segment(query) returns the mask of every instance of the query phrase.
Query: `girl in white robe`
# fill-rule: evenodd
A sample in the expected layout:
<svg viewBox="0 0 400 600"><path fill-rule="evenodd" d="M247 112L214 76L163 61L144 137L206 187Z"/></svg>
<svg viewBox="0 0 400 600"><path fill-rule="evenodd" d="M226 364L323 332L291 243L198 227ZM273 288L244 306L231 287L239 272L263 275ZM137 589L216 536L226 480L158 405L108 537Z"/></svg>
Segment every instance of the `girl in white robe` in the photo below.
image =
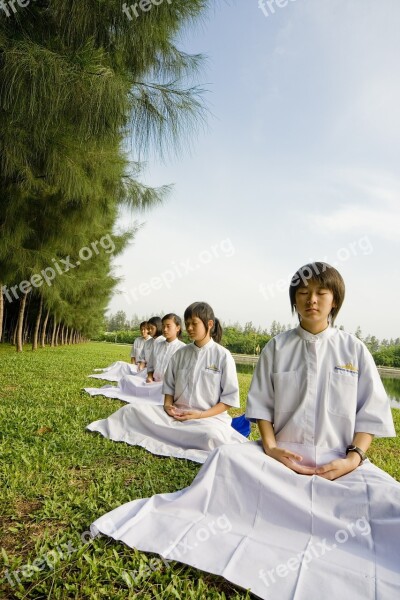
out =
<svg viewBox="0 0 400 600"><path fill-rule="evenodd" d="M391 600L400 597L400 483L372 464L365 456L372 437L394 437L395 433L389 403L372 358L363 343L353 336L330 326L344 299L344 282L334 267L318 262L301 268L293 277L290 287L291 304L301 320L299 326L272 339L263 350L250 387L246 415L258 422L262 440L238 446L223 446L214 450L191 485L182 491L130 502L101 517L92 526L93 534L101 532L142 551L149 551L219 575L265 599L278 600Z"/></svg>
<svg viewBox="0 0 400 600"><path fill-rule="evenodd" d="M165 372L171 358L177 350L186 345L180 339L182 335L182 323L180 317L172 312L163 317L162 322L162 330L165 340L152 345L152 350L150 354L147 366L147 378L128 375L120 379L117 386L104 386L100 388L84 388L91 396L102 395L111 398L119 399L128 403L140 401L144 401L158 405L163 405L164 400L164 396L162 392L162 385Z"/></svg>
<svg viewBox="0 0 400 600"><path fill-rule="evenodd" d="M185 310L185 325L192 343L178 350L170 360L163 382L164 406L153 406L143 403L131 404L122 408L107 419L95 422L87 427L92 431L98 431L106 437L116 441L124 441L132 445L140 445L154 454L184 458L203 463L211 450L225 443L245 443L247 439L231 427L231 418L226 412L228 407L240 407L239 390L235 364L232 355L218 343L222 335L222 329L210 306L202 302L196 302Z"/></svg>
<svg viewBox="0 0 400 600"><path fill-rule="evenodd" d="M131 349L131 364L136 364L139 362L139 358L145 342L151 337L148 329L148 325L147 321L143 321L145 322L140 323L140 328L141 336L135 339Z"/></svg>
<svg viewBox="0 0 400 600"><path fill-rule="evenodd" d="M151 317L148 321L148 329L151 337L144 344L138 360L138 370L141 371L147 368L147 364L151 356L153 349L154 344L163 342L166 338L162 334L162 321L160 317ZM146 374L147 376L147 369Z"/></svg>
<svg viewBox="0 0 400 600"><path fill-rule="evenodd" d="M162 326L160 317L151 317L147 323L147 329L149 333L149 337L145 341L136 364L130 364L124 361L117 361L108 367L101 370L103 372L93 375L89 375L89 377L113 382L119 382L124 376L139 376L145 378L147 374L146 367L147 362L152 350L153 345L156 341L161 342L166 339L162 336Z"/></svg>

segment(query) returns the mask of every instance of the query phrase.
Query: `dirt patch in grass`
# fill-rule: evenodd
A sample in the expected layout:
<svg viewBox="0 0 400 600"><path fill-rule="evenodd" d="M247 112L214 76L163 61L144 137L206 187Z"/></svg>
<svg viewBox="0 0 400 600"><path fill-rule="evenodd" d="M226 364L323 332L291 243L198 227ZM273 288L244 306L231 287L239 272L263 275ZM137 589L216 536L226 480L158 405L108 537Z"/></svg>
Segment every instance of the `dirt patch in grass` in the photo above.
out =
<svg viewBox="0 0 400 600"><path fill-rule="evenodd" d="M59 524L51 520L44 520L39 523L27 521L23 523L17 522L13 519L9 517L0 517L0 527L2 531L1 542L1 546L9 556L17 555L24 558L31 555L38 540L54 536L60 529Z"/></svg>
<svg viewBox="0 0 400 600"><path fill-rule="evenodd" d="M15 518L17 519L22 517L29 516L40 508L43 504L38 500L31 500L21 499L14 503L14 510Z"/></svg>
<svg viewBox="0 0 400 600"><path fill-rule="evenodd" d="M12 515L4 516L0 516L0 528L2 532L1 541L1 545L8 554L13 554L24 555L29 554L39 539L43 538L45 534L52 534L60 529L55 522L51 520L42 520L38 523L34 521L34 515L42 506L42 501L21 499L16 501L13 508Z"/></svg>

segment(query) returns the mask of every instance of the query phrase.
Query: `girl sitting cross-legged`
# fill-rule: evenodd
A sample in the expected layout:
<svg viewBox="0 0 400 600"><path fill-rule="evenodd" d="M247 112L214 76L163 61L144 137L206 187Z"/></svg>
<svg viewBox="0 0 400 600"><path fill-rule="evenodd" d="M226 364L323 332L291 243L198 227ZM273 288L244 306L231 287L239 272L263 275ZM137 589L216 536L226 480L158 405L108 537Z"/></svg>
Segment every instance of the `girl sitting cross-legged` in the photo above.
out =
<svg viewBox="0 0 400 600"><path fill-rule="evenodd" d="M124 441L132 445L140 445L155 454L185 458L201 463L205 461L210 451L223 444L234 444L247 442L246 438L234 430L231 426L232 420L226 411L229 407L240 407L238 383L235 364L232 355L219 344L222 334L222 329L210 306L203 302L196 302L187 308L184 315L186 328L192 343L180 348L170 360L165 374L163 386L164 406L154 406L140 402L123 407L107 419L95 422L87 427L92 431L98 431L107 437L116 441Z"/></svg>
<svg viewBox="0 0 400 600"><path fill-rule="evenodd" d="M368 460L367 453L373 437L395 437L389 401L372 357L365 345L354 336L332 326L344 299L344 282L337 269L325 263L317 262L301 267L292 278L289 291L291 305L299 320L298 326L272 338L262 351L249 389L246 416L257 421L261 436L260 441L239 445L222 445L214 449L190 486L174 493L161 494L127 503L98 519L92 527L93 533L101 532L141 551L155 552L167 559L176 560L210 573L217 574L266 600L393 600L400 597L400 483ZM167 411L184 416L172 403L167 403Z"/></svg>
<svg viewBox="0 0 400 600"><path fill-rule="evenodd" d="M120 379L117 386L104 386L100 388L84 388L91 396L102 395L111 398L119 399L129 403L131 402L144 401L154 404L162 405L164 400L162 389L164 374L171 358L175 352L185 345L180 339L182 332L182 325L180 317L173 313L169 313L162 318L162 332L165 339L153 344L149 357L147 367L147 375L146 380L143 376L131 375L126 375Z"/></svg>

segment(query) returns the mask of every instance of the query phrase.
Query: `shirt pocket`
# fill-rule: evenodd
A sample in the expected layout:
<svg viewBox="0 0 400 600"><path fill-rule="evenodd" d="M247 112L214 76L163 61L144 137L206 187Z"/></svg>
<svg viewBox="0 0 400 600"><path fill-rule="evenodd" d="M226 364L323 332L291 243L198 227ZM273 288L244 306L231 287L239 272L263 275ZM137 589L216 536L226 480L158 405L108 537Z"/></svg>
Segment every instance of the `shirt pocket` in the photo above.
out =
<svg viewBox="0 0 400 600"><path fill-rule="evenodd" d="M329 376L328 401L328 411L333 414L343 417L350 418L354 418L357 408L357 400L358 378L356 375L331 372Z"/></svg>
<svg viewBox="0 0 400 600"><path fill-rule="evenodd" d="M209 401L214 405L219 401L221 391L220 387L221 383L221 373L216 371L208 370L204 370L200 372L200 377L201 391L202 399Z"/></svg>
<svg viewBox="0 0 400 600"><path fill-rule="evenodd" d="M298 375L297 371L274 373L273 377L275 397L275 405L274 409L276 413L289 412L294 412L299 405L300 401L299 386Z"/></svg>

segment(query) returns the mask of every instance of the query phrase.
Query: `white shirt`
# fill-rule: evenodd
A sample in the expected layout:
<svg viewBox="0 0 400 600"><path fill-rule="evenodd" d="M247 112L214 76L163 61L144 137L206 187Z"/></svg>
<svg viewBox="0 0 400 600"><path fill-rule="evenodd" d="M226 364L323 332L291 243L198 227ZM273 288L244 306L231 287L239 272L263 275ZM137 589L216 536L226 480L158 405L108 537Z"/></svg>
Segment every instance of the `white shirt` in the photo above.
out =
<svg viewBox="0 0 400 600"><path fill-rule="evenodd" d="M167 342L165 339L160 343L156 343L152 345L152 350L147 365L147 372L153 372L153 377L155 381L162 381L169 362L174 353L186 344L177 338L171 342Z"/></svg>
<svg viewBox="0 0 400 600"><path fill-rule="evenodd" d="M164 377L163 393L173 395L175 404L199 410L206 410L214 406L220 401L232 407L240 407L239 389L235 363L229 351L211 339L205 346L199 347L192 343L177 351L171 359Z"/></svg>
<svg viewBox="0 0 400 600"><path fill-rule="evenodd" d="M145 341L141 353L139 357L139 362L144 362L147 364L151 355L154 343L160 343L166 340L164 336L159 336L155 339L151 337Z"/></svg>
<svg viewBox="0 0 400 600"><path fill-rule="evenodd" d="M395 437L395 433L389 401L372 357L365 345L353 335L331 327L316 335L310 333L300 327L276 336L263 349L253 377L248 396L246 414L247 418L268 420L273 423L276 439L280 442L290 442L341 450L351 443L355 432L365 432L380 437Z"/></svg>
<svg viewBox="0 0 400 600"><path fill-rule="evenodd" d="M137 362L139 361L139 358L144 345L148 338L146 340L142 335L134 340L131 351L131 357L134 357Z"/></svg>

